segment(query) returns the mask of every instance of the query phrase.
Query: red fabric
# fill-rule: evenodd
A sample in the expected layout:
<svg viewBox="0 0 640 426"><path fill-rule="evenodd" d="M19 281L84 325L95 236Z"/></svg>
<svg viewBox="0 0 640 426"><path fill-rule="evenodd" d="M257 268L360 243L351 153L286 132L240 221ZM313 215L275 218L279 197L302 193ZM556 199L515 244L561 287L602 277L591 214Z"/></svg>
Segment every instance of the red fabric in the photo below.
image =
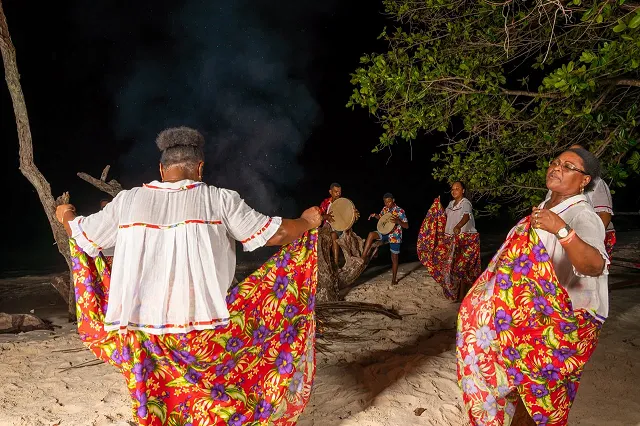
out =
<svg viewBox="0 0 640 426"><path fill-rule="evenodd" d="M610 230L606 232L605 237L605 248L611 262L612 258L612 253L617 240L616 238L616 234L615 230Z"/></svg>
<svg viewBox="0 0 640 426"><path fill-rule="evenodd" d="M140 331L128 330L122 333L104 331L103 323L109 296L110 269L101 255L94 259L88 256L71 240L79 336L97 357L117 367L123 374L133 402L133 417L138 425L178 425L185 426L294 424L308 401L315 370L315 323L314 314L317 277L317 229L282 249L259 269L230 291L227 297L231 323L217 328L180 334L153 335Z"/></svg>
<svg viewBox="0 0 640 426"><path fill-rule="evenodd" d="M457 300L461 292L470 287L481 273L480 238L478 233L460 233L456 235L445 234L447 216L437 196L428 212L422 224L418 238L417 251L419 259L436 282L442 286L444 295L447 299Z"/></svg>
<svg viewBox="0 0 640 426"><path fill-rule="evenodd" d="M487 269L476 282L462 303L458 317L457 336L458 379L463 392L463 399L473 425L495 426L509 424L515 410L517 395L521 397L529 413L538 425L566 425L570 407L575 397L583 368L595 349L601 325L587 310L573 310L568 294L556 277L549 256L534 230L530 228L529 218L525 218L513 229Z"/></svg>

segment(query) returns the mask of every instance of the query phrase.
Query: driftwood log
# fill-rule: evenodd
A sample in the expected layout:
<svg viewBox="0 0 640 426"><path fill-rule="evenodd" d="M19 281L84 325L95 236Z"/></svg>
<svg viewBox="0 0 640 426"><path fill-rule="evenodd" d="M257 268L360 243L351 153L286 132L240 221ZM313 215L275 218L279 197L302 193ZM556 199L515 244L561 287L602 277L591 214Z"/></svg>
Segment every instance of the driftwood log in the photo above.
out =
<svg viewBox="0 0 640 426"><path fill-rule="evenodd" d="M331 261L332 245L331 230L327 227L321 227L318 236L318 284L316 297L319 302L332 302L340 300L340 290L353 284L366 268L368 263L361 258L364 247L364 240L351 230L342 234L338 240L338 244L345 261L343 267L338 267L335 263ZM373 250L377 250L378 245L376 244Z"/></svg>

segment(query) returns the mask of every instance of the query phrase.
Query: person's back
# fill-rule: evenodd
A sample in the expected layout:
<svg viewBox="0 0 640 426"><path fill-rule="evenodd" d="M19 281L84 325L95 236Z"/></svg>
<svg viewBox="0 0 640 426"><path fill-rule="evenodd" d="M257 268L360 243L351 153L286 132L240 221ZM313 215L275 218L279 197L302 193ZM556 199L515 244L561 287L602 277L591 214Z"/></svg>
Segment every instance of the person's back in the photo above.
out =
<svg viewBox="0 0 640 426"><path fill-rule="evenodd" d="M265 216L248 207L236 192L207 185L202 182L184 180L176 182L153 182L145 186L122 192L98 214L86 219L80 226L92 230L91 234L108 244L115 243L117 250L112 269L110 298L105 327L106 331L124 327L148 330L161 329L164 333L206 328L211 325L226 323L229 315L224 300L235 271L235 240L241 241L245 250L251 250L263 246L279 227L282 219ZM114 222L114 225L104 227L104 233L100 232L100 224Z"/></svg>

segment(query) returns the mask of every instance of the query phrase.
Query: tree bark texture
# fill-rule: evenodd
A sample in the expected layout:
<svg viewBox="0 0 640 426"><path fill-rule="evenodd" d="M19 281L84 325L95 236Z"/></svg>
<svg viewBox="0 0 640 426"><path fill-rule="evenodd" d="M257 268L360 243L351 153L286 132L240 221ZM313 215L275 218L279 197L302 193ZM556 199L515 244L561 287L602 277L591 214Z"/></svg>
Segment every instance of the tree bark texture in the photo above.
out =
<svg viewBox="0 0 640 426"><path fill-rule="evenodd" d="M331 261L332 245L331 228L324 226L320 228L318 239L318 284L316 297L318 302L329 302L341 300L339 294L340 290L352 284L362 273L366 268L369 262L364 262L361 257L364 247L364 240L351 230L342 234L338 240L338 244L345 259L345 263L342 267L338 267ZM377 243L373 250L377 250Z"/></svg>

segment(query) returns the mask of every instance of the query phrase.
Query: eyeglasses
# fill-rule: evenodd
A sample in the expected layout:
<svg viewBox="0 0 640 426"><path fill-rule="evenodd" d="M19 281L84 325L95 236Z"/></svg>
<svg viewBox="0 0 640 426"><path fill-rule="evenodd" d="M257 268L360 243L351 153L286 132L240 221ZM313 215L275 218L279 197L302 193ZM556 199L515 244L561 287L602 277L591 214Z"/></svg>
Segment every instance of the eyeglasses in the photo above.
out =
<svg viewBox="0 0 640 426"><path fill-rule="evenodd" d="M573 171L578 172L585 175L589 174L583 170L580 169L571 163L569 162L564 161L564 162L558 158L550 162L549 167L556 167L560 166L562 168L563 172L568 172Z"/></svg>

